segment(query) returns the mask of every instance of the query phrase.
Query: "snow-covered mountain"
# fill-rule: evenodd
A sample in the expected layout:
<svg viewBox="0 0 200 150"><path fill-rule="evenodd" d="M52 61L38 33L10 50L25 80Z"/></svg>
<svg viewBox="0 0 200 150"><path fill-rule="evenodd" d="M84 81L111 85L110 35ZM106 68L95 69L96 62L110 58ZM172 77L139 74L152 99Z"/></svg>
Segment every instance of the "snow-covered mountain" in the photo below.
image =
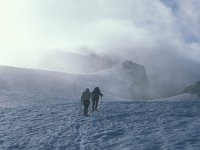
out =
<svg viewBox="0 0 200 150"><path fill-rule="evenodd" d="M23 69L8 67L0 67L0 149L45 150L93 150L97 149L114 150L118 149L122 150L155 149L199 149L200 145L199 118L200 113L199 109L200 105L199 97L196 95L185 94L168 98L145 101L134 101L115 97L126 97L130 91L135 92L134 96L146 96L143 90L148 91L149 82L143 66L135 64L129 61L126 61L110 69L91 74L77 74L27 69ZM93 113L89 110L89 117L85 117L81 115L80 96L85 87L91 87L99 86L104 94L103 101L99 103L98 111ZM89 109L91 110L91 104Z"/></svg>
<svg viewBox="0 0 200 150"><path fill-rule="evenodd" d="M87 74L65 73L49 71L28 69L22 69L10 67L0 67L0 89L1 93L14 93L24 93L24 95L30 94L36 96L41 95L49 97L66 98L75 99L79 98L83 90L88 87L89 87L92 91L94 87L99 86L103 93L107 93L104 95L110 96L137 99L143 99L148 98L148 91L149 85L148 78L146 74L144 66L139 65L131 62L132 61L124 61L124 62L112 68L98 72L94 73Z"/></svg>

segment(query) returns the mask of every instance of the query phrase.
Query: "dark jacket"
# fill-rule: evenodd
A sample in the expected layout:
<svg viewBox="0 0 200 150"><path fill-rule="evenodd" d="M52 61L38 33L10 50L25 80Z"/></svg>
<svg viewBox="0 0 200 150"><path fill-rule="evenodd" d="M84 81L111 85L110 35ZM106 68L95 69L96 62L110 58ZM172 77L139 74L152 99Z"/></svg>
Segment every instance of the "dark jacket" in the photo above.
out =
<svg viewBox="0 0 200 150"><path fill-rule="evenodd" d="M81 98L81 102L83 103L85 101L90 101L91 96L91 92L88 90L87 90L83 92Z"/></svg>
<svg viewBox="0 0 200 150"><path fill-rule="evenodd" d="M103 95L98 87L97 87L93 90L92 95L92 99L99 99L99 95L100 96L102 97Z"/></svg>

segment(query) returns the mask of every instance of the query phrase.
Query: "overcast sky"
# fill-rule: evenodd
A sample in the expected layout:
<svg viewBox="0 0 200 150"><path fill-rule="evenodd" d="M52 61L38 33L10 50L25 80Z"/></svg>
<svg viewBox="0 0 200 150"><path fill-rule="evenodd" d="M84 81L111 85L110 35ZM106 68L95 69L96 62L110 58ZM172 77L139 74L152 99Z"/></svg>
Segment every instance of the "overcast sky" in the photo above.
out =
<svg viewBox="0 0 200 150"><path fill-rule="evenodd" d="M172 52L185 58L200 62L200 10L200 0L0 0L0 65L7 65L34 68L40 68L43 61L51 54L50 60L54 61L53 54L67 52L87 53L93 51L101 55L108 54L117 55L123 59L131 57L131 58L155 55L155 53L168 53Z"/></svg>

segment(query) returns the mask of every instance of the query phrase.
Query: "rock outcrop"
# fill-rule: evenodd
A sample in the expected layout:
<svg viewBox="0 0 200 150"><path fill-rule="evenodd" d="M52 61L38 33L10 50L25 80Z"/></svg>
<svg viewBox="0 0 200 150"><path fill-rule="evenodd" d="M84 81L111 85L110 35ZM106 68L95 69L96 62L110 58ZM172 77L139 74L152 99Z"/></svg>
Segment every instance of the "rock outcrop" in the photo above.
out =
<svg viewBox="0 0 200 150"><path fill-rule="evenodd" d="M200 95L200 81L199 81L195 84L187 87L181 92L183 93L187 93L196 94Z"/></svg>
<svg viewBox="0 0 200 150"><path fill-rule="evenodd" d="M126 61L122 63L122 70L129 75L130 79L130 84L128 88L129 92L131 98L136 99L148 99L150 97L149 88L149 81L146 72L145 67L141 65L134 63L131 61Z"/></svg>

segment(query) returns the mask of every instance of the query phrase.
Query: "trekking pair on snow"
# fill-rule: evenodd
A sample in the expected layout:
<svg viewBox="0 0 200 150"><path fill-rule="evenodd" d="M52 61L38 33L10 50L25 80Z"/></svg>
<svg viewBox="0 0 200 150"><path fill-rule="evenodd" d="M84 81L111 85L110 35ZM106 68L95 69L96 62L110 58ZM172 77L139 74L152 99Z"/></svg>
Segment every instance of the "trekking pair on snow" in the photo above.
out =
<svg viewBox="0 0 200 150"><path fill-rule="evenodd" d="M100 90L99 87L95 87L92 93L89 91L89 88L85 88L87 89L82 93L81 100L81 105L85 106L84 107L84 115L87 116L88 116L88 110L90 103L90 99L92 99L92 111L97 111L99 99L99 96L103 97L103 95Z"/></svg>

